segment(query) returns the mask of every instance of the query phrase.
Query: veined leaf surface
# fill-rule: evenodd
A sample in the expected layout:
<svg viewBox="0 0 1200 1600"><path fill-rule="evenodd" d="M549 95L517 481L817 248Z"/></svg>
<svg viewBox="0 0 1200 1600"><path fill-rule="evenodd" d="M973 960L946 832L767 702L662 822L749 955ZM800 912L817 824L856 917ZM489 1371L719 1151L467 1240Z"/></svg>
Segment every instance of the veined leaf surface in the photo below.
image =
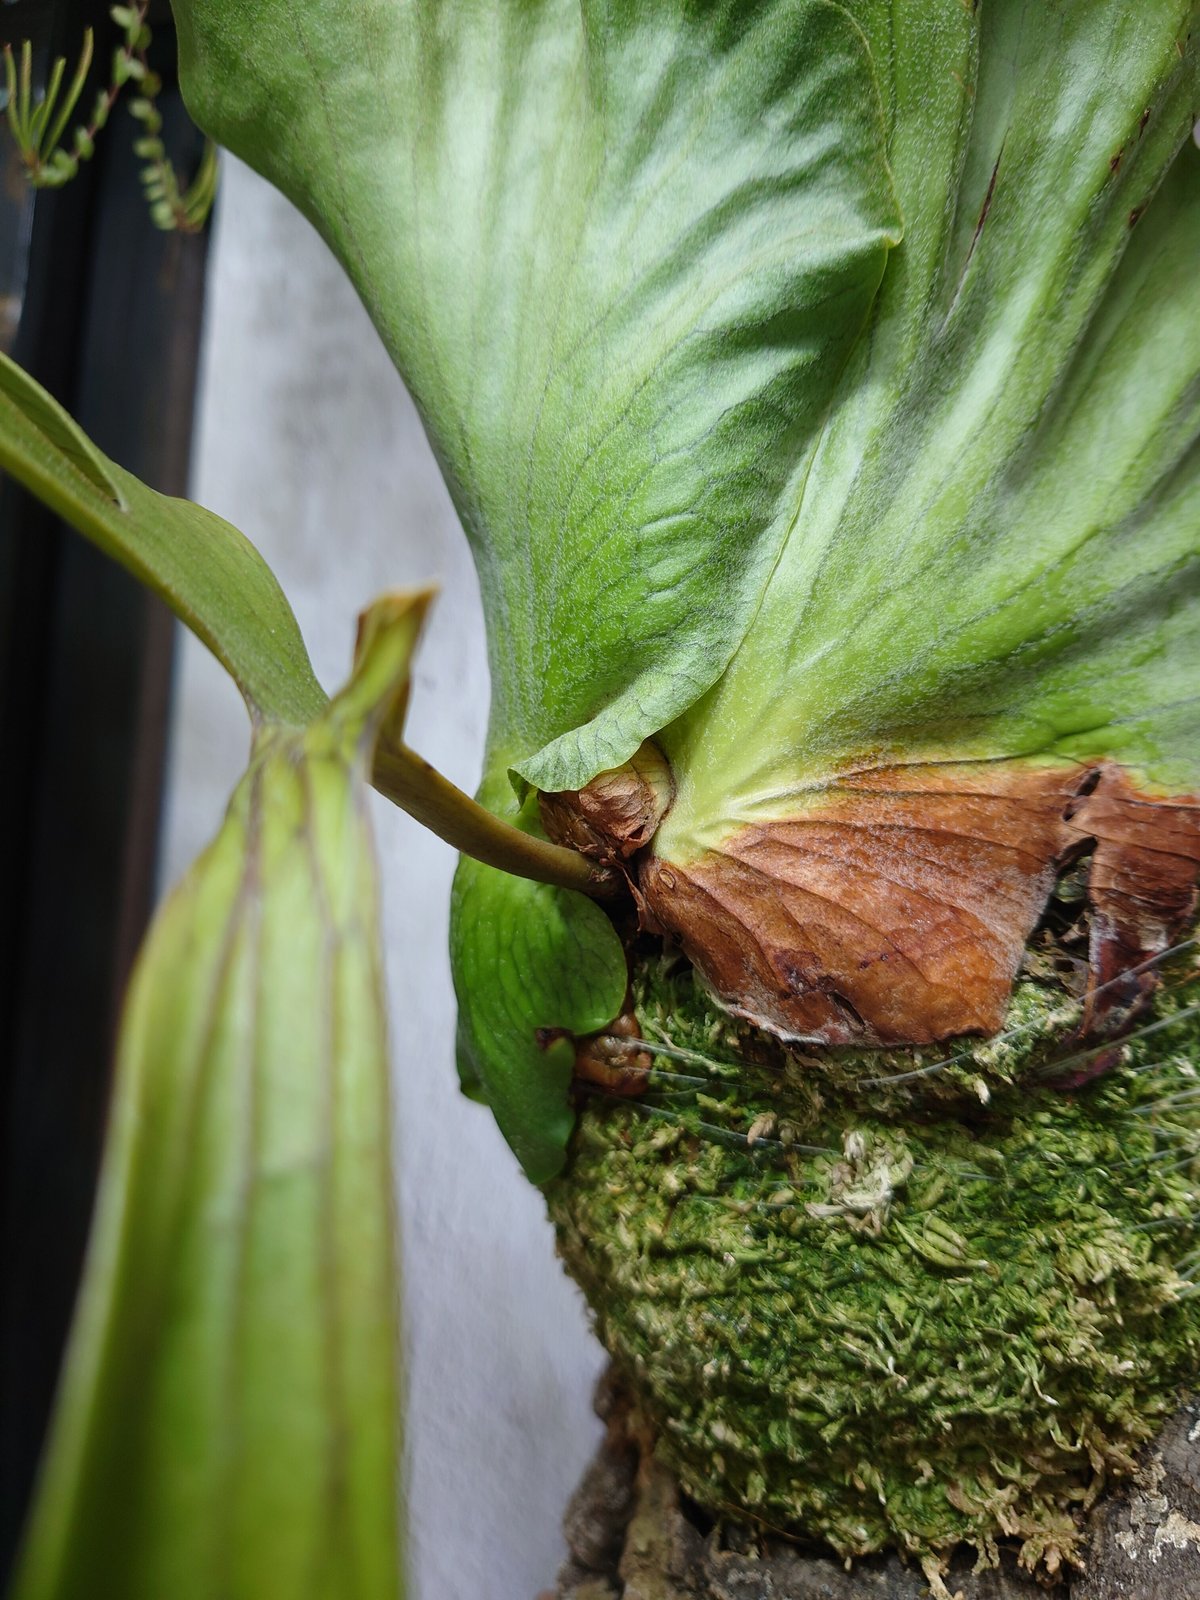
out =
<svg viewBox="0 0 1200 1600"><path fill-rule="evenodd" d="M846 9L827 0L759 0L744 6L423 3L198 5L176 0L184 89L197 120L283 188L318 225L346 265L421 408L475 553L488 612L493 701L487 794L506 813L506 767L546 790L577 786L627 757L714 681L745 632L782 545L836 378L858 333L900 228L885 155L881 97L861 31ZM620 946L599 912L579 896L518 883L466 862L457 882L454 941L464 1053L532 1176L545 1177L559 1166L568 1129L569 1044L535 1042L556 1028L597 1028L619 1011L624 987Z"/></svg>
<svg viewBox="0 0 1200 1600"><path fill-rule="evenodd" d="M753 0L741 5L544 0L292 5L288 0L227 4L176 0L184 91L199 122L284 189L317 224L347 267L420 406L476 555L488 614L493 695L492 746L541 789L573 788L622 761L714 681L746 629L793 517L797 494L838 374L863 323L899 225L885 154L881 97L861 31L845 7L826 0Z"/></svg>
<svg viewBox="0 0 1200 1600"><path fill-rule="evenodd" d="M832 408L789 538L755 621L722 681L662 736L678 789L643 878L654 916L680 936L723 999L779 1032L839 1042L919 1041L998 1026L1022 952L1062 862L1089 852L1093 982L1098 988L1165 947L1193 915L1200 848L1200 161L1190 135L1198 94L1194 0L1157 0L1134 11L1119 4L985 4L976 22L954 3L918 8L857 7L877 59L892 61L891 157L908 229ZM1120 1015L1151 979L1106 994Z"/></svg>

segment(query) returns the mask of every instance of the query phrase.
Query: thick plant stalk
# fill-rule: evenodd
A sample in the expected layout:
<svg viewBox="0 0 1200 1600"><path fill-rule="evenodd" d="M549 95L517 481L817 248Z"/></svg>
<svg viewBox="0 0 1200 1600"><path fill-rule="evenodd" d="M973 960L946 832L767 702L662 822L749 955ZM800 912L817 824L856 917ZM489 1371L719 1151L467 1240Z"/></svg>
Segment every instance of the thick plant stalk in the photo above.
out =
<svg viewBox="0 0 1200 1600"><path fill-rule="evenodd" d="M307 729L265 722L221 832L160 911L137 963L122 1023L111 1128L81 1295L33 1510L14 1583L15 1600L208 1600L309 1594L340 1600L398 1600L405 1590L401 1526L401 1402L386 1018L366 780L381 727L400 723L410 662L427 596L383 599L365 616L352 680Z"/></svg>

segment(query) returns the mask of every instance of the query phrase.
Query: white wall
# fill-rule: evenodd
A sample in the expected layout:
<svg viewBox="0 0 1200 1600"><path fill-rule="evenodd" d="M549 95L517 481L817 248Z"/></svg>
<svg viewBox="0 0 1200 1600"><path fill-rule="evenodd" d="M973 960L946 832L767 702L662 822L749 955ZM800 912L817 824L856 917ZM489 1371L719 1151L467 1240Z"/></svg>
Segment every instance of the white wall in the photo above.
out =
<svg viewBox="0 0 1200 1600"><path fill-rule="evenodd" d="M454 860L449 849L381 801L376 806L392 1014L407 1332L413 1600L529 1600L552 1580L561 1554L560 1511L598 1436L588 1402L602 1355L586 1328L581 1301L557 1264L539 1196L522 1178L488 1113L459 1096L453 1062L454 1006L446 953L448 895ZM487 674L477 585L461 531L411 405L352 291L319 238L286 202L242 165L226 159L210 267L204 363L192 495L236 524L259 546L289 594L323 684L336 687L349 665L356 612L378 591L435 578L442 586L417 666L409 726L411 744L468 791L478 780L487 704ZM181 639L168 802L164 882L172 882L213 833L246 755L247 727L238 696L201 646Z"/></svg>

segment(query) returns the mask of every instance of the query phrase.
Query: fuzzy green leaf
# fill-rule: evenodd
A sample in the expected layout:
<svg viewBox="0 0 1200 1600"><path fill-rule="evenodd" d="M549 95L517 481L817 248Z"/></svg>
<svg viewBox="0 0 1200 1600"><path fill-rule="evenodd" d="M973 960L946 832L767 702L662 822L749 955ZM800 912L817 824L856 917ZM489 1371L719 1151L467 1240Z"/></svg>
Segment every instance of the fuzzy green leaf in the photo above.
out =
<svg viewBox="0 0 1200 1600"><path fill-rule="evenodd" d="M1133 11L1116 0L1080 5L985 4L976 22L953 0L919 11L864 2L856 7L878 59L892 59L891 158L909 231L884 280L867 335L844 375L787 544L741 652L717 688L665 737L683 784L660 845L692 851L732 820L782 815L840 770L888 762L1116 759L1150 785L1185 792L1200 782L1200 156L1189 137L1200 87L1193 29L1200 16L1195 0L1156 0Z"/></svg>
<svg viewBox="0 0 1200 1600"><path fill-rule="evenodd" d="M160 911L135 970L122 1027L112 1124L86 1275L38 1498L14 1592L15 1600L397 1600L402 1591L399 1537L400 1418L387 1046L376 881L364 783L377 728L402 699L421 607L397 600L373 611L351 685L308 730L264 728L220 833Z"/></svg>
<svg viewBox="0 0 1200 1600"><path fill-rule="evenodd" d="M19 367L0 354L0 467L159 595L231 673L254 715L302 724L320 712L326 699L314 676L295 617L273 574L250 542L220 517L190 502L159 495L102 455L63 409Z"/></svg>
<svg viewBox="0 0 1200 1600"><path fill-rule="evenodd" d="M176 0L184 93L200 125L265 173L312 217L346 265L421 408L476 555L491 625L492 745L540 788L571 788L624 759L713 682L744 632L783 541L837 375L866 313L900 226L885 159L880 95L862 34L845 8L828 0L753 0L740 6L552 1L407 5Z"/></svg>

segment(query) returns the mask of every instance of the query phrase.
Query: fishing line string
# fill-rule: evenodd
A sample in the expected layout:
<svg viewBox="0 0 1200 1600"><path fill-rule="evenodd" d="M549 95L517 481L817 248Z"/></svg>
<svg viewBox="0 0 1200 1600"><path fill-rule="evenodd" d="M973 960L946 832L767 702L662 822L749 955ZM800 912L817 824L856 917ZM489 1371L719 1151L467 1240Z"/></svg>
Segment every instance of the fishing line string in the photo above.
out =
<svg viewBox="0 0 1200 1600"><path fill-rule="evenodd" d="M731 1095L749 1067L772 1075L777 1070L762 1062L733 1062L658 1038L631 1039L602 1034L602 1042L618 1053L651 1056L705 1068L707 1076L699 1077L655 1066L642 1069L647 1086L662 1088L664 1094L677 1099L692 1090L727 1088ZM842 1159L843 1152L833 1147L794 1142L763 1135L753 1136L695 1118L661 1104L650 1104L608 1092L593 1084L582 1085L589 1094L625 1105L642 1117L666 1121L746 1153L791 1153ZM1200 1130L1164 1125L1155 1132L1169 1142L1165 1148L1113 1166L1132 1173L1154 1165L1163 1174L1185 1167L1200 1158ZM1200 1004L1142 1025L1123 1038L1078 1051L1041 1069L1038 1079L1051 1079L1098 1056L1200 1015ZM1092 992L1093 997L1153 969L1199 945L1200 940L1191 937L1120 973ZM964 1051L906 1073L860 1080L856 1088L882 1087L928 1076L974 1057L970 1051ZM942 1172L972 1181L995 1182L995 1177L954 1162L915 1162L912 1170ZM1179 1093L1129 1110L1140 1118L1200 1100L1200 1088ZM798 1201L739 1201L717 1195L694 1197L743 1210L774 1211L796 1205ZM1174 1070L1187 1073L1188 1065L1167 1058L1125 1069L1132 1074ZM1010 1042L1045 1024L1032 1022L1004 1032L988 1044ZM1193 1218L1171 1217L1150 1221L1143 1226L1179 1227L1193 1225ZM1014 1163L1010 1171L1039 1156L1033 1150ZM1180 1140L1196 1141L1183 1156L1177 1155ZM1191 975L1169 989L1186 987Z"/></svg>
<svg viewBox="0 0 1200 1600"><path fill-rule="evenodd" d="M654 1038L632 1039L600 1034L597 1041L613 1051L629 1055L648 1054L706 1068L712 1076L735 1075L740 1077L750 1068L770 1073L775 1069L764 1063L724 1060L691 1048ZM854 1086L859 1090L893 1086L931 1076L964 1062L974 1064L976 1051L983 1045L989 1048L1009 1043L1045 1025L1043 1021L1027 1023L980 1042L974 1049L968 1049L902 1073L861 1079ZM1056 1076L1111 1049L1120 1048L1152 1033L1200 1014L1200 1005L1141 1026L1119 1040L1111 1040L1044 1066L1041 1070L1045 1077ZM1200 941L1191 937L1118 974L1082 998L1064 996L1064 1004L1082 1007L1086 1001L1160 966L1167 961L1194 948ZM648 1076L659 1069L644 1069ZM1186 986L1186 980L1170 989Z"/></svg>
<svg viewBox="0 0 1200 1600"><path fill-rule="evenodd" d="M1168 960L1198 946L1197 938L1189 938L1116 975L1084 997L1064 996L1064 1003L1082 1007L1091 999L1155 968ZM974 1051L967 1050L901 1074L868 1078L860 1081L857 1087L861 1089L889 1086L934 1074L964 1061L973 1061ZM1041 1021L1024 1024L981 1042L990 1047L1011 1042L1042 1026ZM1081 1055L1053 1065L1056 1071L1085 1057ZM1141 1036L1144 1030L1138 1030L1119 1042L1127 1043ZM1108 1045L1099 1047L1091 1054L1098 1054L1105 1048L1114 1048L1114 1042L1110 1041Z"/></svg>

